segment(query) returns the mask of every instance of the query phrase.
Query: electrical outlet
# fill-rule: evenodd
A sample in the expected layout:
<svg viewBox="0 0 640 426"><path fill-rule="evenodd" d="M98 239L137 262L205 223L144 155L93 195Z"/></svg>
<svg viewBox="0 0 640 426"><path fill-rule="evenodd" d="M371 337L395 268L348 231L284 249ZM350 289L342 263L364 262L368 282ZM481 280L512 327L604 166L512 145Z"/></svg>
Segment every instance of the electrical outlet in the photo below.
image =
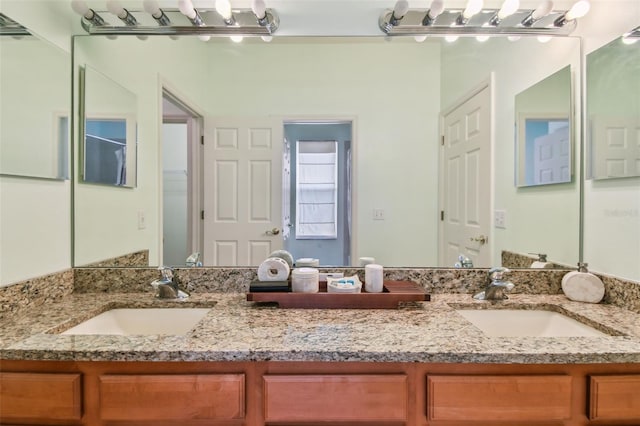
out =
<svg viewBox="0 0 640 426"><path fill-rule="evenodd" d="M504 210L495 210L494 213L494 226L497 228L506 229L506 211Z"/></svg>
<svg viewBox="0 0 640 426"><path fill-rule="evenodd" d="M384 220L385 218L385 216L384 209L382 209L376 208L378 209L373 209L373 220Z"/></svg>
<svg viewBox="0 0 640 426"><path fill-rule="evenodd" d="M138 229L141 230L145 229L146 227L146 219L144 211L138 211L138 218L137 216L138 224Z"/></svg>

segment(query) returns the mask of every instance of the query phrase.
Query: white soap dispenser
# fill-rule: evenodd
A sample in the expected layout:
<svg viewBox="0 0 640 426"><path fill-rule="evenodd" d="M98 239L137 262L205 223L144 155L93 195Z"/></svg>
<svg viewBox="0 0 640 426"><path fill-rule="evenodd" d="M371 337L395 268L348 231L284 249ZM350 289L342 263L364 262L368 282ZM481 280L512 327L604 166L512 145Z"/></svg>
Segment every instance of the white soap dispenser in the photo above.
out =
<svg viewBox="0 0 640 426"><path fill-rule="evenodd" d="M562 289L565 295L571 300L581 302L598 303L603 299L605 291L603 282L595 275L588 272L586 263L578 263L578 271L572 271L564 275L562 282Z"/></svg>
<svg viewBox="0 0 640 426"><path fill-rule="evenodd" d="M528 253L530 254L537 255L538 259L531 264L529 268L542 269L546 269L553 268L553 264L552 263L547 261L547 255L543 253Z"/></svg>

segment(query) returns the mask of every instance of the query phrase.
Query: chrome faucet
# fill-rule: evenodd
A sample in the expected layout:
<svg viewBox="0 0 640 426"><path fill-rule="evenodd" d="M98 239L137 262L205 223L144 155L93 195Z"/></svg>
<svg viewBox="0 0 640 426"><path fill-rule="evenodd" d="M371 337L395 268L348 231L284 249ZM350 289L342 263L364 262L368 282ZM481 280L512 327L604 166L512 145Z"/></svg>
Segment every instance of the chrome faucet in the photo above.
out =
<svg viewBox="0 0 640 426"><path fill-rule="evenodd" d="M462 254L460 254L458 258L459 262L456 262L454 265L455 268L472 268L474 267L473 262L471 259L466 256Z"/></svg>
<svg viewBox="0 0 640 426"><path fill-rule="evenodd" d="M193 253L187 257L186 262L185 262L187 267L202 267L203 265L200 259L201 259L201 255L199 252L195 252Z"/></svg>
<svg viewBox="0 0 640 426"><path fill-rule="evenodd" d="M174 275L172 268L165 266L161 266L157 269L161 272L162 278L154 281L150 284L157 290L156 297L163 299L186 299L189 295L187 293L179 289L177 278Z"/></svg>
<svg viewBox="0 0 640 426"><path fill-rule="evenodd" d="M495 267L489 270L489 277L490 281L485 290L473 296L474 299L479 300L500 300L509 299L505 292L511 291L514 287L514 283L504 280L504 275L511 271L507 268L501 267Z"/></svg>

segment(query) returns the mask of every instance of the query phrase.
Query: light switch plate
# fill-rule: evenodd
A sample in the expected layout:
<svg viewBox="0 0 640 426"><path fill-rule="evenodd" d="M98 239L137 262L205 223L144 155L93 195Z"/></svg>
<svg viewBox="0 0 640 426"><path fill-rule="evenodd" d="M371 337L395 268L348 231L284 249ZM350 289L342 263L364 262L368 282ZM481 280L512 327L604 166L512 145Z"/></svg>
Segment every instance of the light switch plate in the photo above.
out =
<svg viewBox="0 0 640 426"><path fill-rule="evenodd" d="M506 229L506 211L504 210L495 210L494 213L494 226L497 228Z"/></svg>

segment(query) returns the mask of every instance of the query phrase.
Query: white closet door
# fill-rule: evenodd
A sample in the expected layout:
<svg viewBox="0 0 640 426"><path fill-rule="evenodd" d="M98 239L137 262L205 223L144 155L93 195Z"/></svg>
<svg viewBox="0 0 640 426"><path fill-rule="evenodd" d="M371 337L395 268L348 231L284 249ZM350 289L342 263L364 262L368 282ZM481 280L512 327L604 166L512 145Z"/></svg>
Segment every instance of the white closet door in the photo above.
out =
<svg viewBox="0 0 640 426"><path fill-rule="evenodd" d="M257 266L274 250L281 249L283 245L281 225L282 221L282 170L283 136L282 122L269 118L236 117L232 118L207 117L205 121L204 166L204 264L219 266Z"/></svg>

